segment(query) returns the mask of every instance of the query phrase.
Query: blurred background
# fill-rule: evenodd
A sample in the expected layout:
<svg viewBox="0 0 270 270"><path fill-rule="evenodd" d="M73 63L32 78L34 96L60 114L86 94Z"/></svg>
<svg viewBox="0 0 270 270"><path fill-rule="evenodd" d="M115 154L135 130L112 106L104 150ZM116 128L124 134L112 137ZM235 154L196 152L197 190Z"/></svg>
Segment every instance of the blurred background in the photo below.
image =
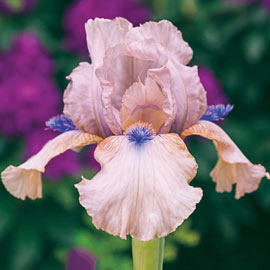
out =
<svg viewBox="0 0 270 270"><path fill-rule="evenodd" d="M208 94L208 104L229 103L236 105L227 119L220 123L246 155L254 163L263 163L270 172L270 30L270 0L57 0L0 0L0 171L10 164L17 165L39 150L46 141L59 134L45 129L45 121L63 111L62 94L67 84L65 77L82 61L89 61L85 39L84 24L87 19L96 17L113 18L117 16L125 17L137 25L149 20L169 19L182 31L184 39L188 41L194 52L192 63L199 66L199 74ZM73 185L80 180L80 174L90 179L100 168L93 158L94 145L85 149L79 154L69 151L51 161L43 178L43 199L22 201L12 197L0 183L0 270L7 270L90 270L121 270L132 269L130 239L124 241L95 229L84 209L79 205L77 192ZM177 231L166 238L164 270L190 269L218 270L239 269L251 270L269 269L270 235L270 184L264 179L256 192L238 200L234 200L234 194L219 194L215 192L215 186L208 176L216 161L216 153L211 141L193 138L188 141L190 151L194 154L199 165L198 175L192 183L203 188L204 196L194 213Z"/></svg>

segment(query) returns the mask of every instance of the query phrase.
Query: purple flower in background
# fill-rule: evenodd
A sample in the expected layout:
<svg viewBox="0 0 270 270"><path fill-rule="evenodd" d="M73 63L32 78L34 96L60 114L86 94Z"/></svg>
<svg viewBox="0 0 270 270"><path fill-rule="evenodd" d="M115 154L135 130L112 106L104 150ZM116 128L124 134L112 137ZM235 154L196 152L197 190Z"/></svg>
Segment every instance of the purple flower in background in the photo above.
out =
<svg viewBox="0 0 270 270"><path fill-rule="evenodd" d="M29 132L37 126L45 126L45 121L59 112L60 100L59 92L55 84L51 79L52 73L52 61L35 36L30 33L24 33L19 36L15 40L10 51L0 56L0 130L7 135L13 135L17 133L25 134Z"/></svg>
<svg viewBox="0 0 270 270"><path fill-rule="evenodd" d="M63 154L58 156L51 161L48 165L46 169L45 175L51 180L60 180L63 176L68 175L76 176L80 171L81 168L79 163L78 156L71 149ZM48 140L52 139L58 135L57 133L49 130L42 130L38 129L33 131L26 136L26 150L24 158L28 158L39 151L44 145Z"/></svg>
<svg viewBox="0 0 270 270"><path fill-rule="evenodd" d="M202 83L207 93L207 101L208 105L226 104L228 102L227 98L223 92L219 82L218 82L213 73L209 68L205 67L199 67L199 76Z"/></svg>
<svg viewBox="0 0 270 270"><path fill-rule="evenodd" d="M270 0L227 0L225 1L232 2L242 4L260 3L261 3L264 8L268 11L269 11L270 7Z"/></svg>
<svg viewBox="0 0 270 270"><path fill-rule="evenodd" d="M58 90L51 79L41 76L37 76L29 77L18 74L10 75L6 80L0 82L0 130L7 135L13 135L17 133L27 134L29 132L36 126L45 126L45 121L54 115L58 113L60 102Z"/></svg>
<svg viewBox="0 0 270 270"><path fill-rule="evenodd" d="M66 39L66 43L69 50L78 52L82 55L87 55L88 53L86 42L85 30L84 25L89 18L93 18L98 17L112 19L119 16L127 18L130 21L135 25L145 22L149 16L149 12L147 8L141 3L135 0L77 0L68 8L64 18L64 25L67 34Z"/></svg>
<svg viewBox="0 0 270 270"><path fill-rule="evenodd" d="M2 12L10 14L26 12L32 10L36 2L36 0L18 0L14 1L10 0L1 0L0 3L0 13Z"/></svg>
<svg viewBox="0 0 270 270"><path fill-rule="evenodd" d="M0 52L0 84L2 80L3 81L5 77L5 69L4 58L5 58L3 54ZM0 90L1 92L1 88Z"/></svg>
<svg viewBox="0 0 270 270"><path fill-rule="evenodd" d="M87 165L90 166L93 171L98 172L101 168L99 163L95 160L94 155L95 150L97 145L90 145L89 150L87 153L86 160Z"/></svg>
<svg viewBox="0 0 270 270"><path fill-rule="evenodd" d="M269 11L270 9L270 0L262 0L262 3L267 10Z"/></svg>
<svg viewBox="0 0 270 270"><path fill-rule="evenodd" d="M0 130L7 135L23 134L26 138L27 150L24 154L24 158L37 153L47 141L58 135L51 131L44 131L46 121L59 112L60 106L60 94L55 84L52 79L53 75L52 73L53 67L52 60L42 46L34 34L30 33L23 33L15 39L11 47L11 50L5 54L0 55ZM47 177L53 180L61 179L65 175L73 175L80 171L80 167L75 152L69 151L64 154L56 158L48 166L46 173Z"/></svg>
<svg viewBox="0 0 270 270"><path fill-rule="evenodd" d="M29 32L25 32L21 34L14 40L10 50L6 56L5 54L3 61L7 63L5 63L5 70L9 77L13 73L17 74L19 73L23 75L32 77L34 73L42 76L47 75L51 75L53 69L53 65L52 60L48 54L45 50L42 45L34 34Z"/></svg>
<svg viewBox="0 0 270 270"><path fill-rule="evenodd" d="M95 270L96 260L90 253L82 249L74 249L69 252L67 262L67 270Z"/></svg>

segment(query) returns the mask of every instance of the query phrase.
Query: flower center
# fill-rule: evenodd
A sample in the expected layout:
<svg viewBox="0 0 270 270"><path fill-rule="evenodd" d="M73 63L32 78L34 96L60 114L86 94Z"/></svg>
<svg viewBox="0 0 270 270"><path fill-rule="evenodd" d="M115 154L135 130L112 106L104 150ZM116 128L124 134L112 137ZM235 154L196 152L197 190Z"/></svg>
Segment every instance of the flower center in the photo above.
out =
<svg viewBox="0 0 270 270"><path fill-rule="evenodd" d="M156 133L152 125L148 123L144 122L138 122L134 124L127 128L127 131L123 134L127 136L128 136L128 140L131 142L133 142L140 145L150 140L152 140Z"/></svg>

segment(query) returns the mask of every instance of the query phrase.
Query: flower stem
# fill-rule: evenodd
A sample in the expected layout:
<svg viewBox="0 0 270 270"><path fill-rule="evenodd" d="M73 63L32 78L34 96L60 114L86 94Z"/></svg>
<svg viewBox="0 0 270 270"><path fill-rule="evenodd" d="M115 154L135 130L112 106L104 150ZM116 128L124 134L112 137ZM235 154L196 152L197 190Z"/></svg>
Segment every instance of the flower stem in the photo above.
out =
<svg viewBox="0 0 270 270"><path fill-rule="evenodd" d="M132 238L132 242L133 264L133 270L162 270L163 268L163 258L164 250L165 238L158 238L154 240L148 241L140 241L134 238Z"/></svg>

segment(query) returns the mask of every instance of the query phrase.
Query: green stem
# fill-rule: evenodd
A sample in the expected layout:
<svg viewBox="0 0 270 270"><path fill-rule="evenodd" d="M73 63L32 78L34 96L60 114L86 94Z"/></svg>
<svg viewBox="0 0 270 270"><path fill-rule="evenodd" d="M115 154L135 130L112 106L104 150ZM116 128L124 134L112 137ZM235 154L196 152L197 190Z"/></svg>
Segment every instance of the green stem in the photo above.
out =
<svg viewBox="0 0 270 270"><path fill-rule="evenodd" d="M165 238L158 238L154 240L150 241L140 241L134 238L132 238L132 242L133 264L133 270L162 270L163 268L163 258L164 250Z"/></svg>

